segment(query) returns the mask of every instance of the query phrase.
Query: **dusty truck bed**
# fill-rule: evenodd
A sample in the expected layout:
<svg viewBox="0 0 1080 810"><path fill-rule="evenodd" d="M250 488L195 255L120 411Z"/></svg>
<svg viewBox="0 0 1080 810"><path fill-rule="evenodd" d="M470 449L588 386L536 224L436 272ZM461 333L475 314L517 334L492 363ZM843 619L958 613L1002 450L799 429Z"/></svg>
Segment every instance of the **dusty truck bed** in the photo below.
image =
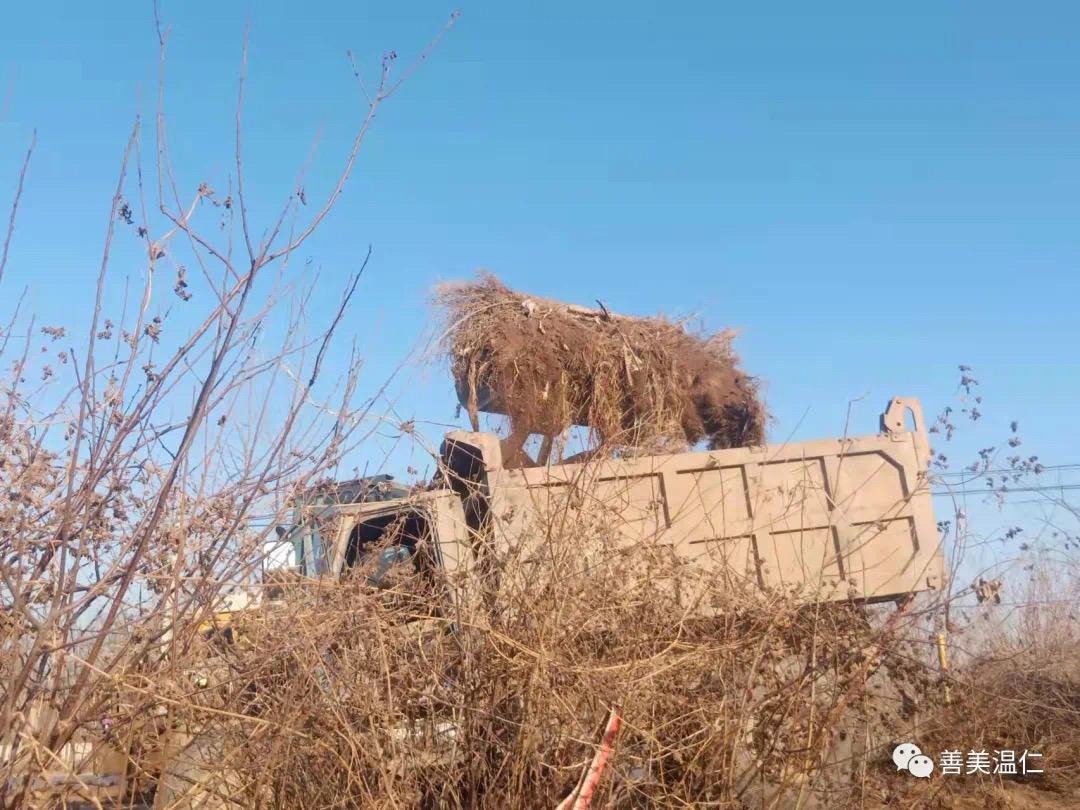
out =
<svg viewBox="0 0 1080 810"><path fill-rule="evenodd" d="M497 441L490 435L462 432L447 435L449 441L474 447L482 454L495 543L515 545L542 534L533 525L555 515L592 506L610 513L622 543L653 543L725 576L745 577L748 583L781 589L813 601L859 599L882 601L943 587L945 566L927 479L929 443L918 401L898 398L891 402L877 434L768 446L503 470ZM444 562L453 569L465 551L445 546Z"/></svg>

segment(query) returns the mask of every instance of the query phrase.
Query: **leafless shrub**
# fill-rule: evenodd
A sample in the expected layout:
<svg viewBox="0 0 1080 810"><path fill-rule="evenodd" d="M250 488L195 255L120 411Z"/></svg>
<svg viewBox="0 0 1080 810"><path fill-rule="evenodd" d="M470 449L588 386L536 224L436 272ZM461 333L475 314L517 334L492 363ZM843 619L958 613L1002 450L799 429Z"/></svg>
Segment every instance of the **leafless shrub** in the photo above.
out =
<svg viewBox="0 0 1080 810"><path fill-rule="evenodd" d="M280 610L255 611L233 628L242 642L221 649L207 707L189 709L222 756L201 768L197 790L232 796L238 804L368 807L412 806L553 808L571 791L591 758L609 712L617 711L623 726L595 800L597 805L674 807L702 801L725 807L760 795L761 772L769 788L807 785L807 807L837 807L857 794L859 769L912 720L912 710L896 694L884 712L876 703L890 699L886 668L914 666L900 654L905 624L918 620L918 612L896 613L883 622L852 605L807 608L779 593L739 592L662 555L657 547L618 548L607 518L593 517L545 539L546 554L531 563L528 576L492 579L474 572L454 580L456 600L448 602L441 581L405 577L393 588L378 590L366 584L364 568L303 598L295 593ZM686 608L671 583L708 595L723 608L708 619ZM646 564L654 576L635 575Z"/></svg>
<svg viewBox="0 0 1080 810"><path fill-rule="evenodd" d="M282 523L288 498L331 471L358 440L365 411L352 406L359 356L345 348L347 373L338 381L323 380L323 362L368 261L346 282L336 315L312 334L305 296L295 296L291 258L333 209L376 112L416 67L395 76L396 53L384 57L378 82L368 88L353 62L364 110L344 169L330 194L302 220L303 172L277 218L264 229L249 221L242 158L243 69L236 118L235 170L227 196L200 182L190 197L171 167L165 108L165 55L169 29L157 24L161 63L155 133L157 199L151 205L144 182L143 123L137 119L122 155L86 335L61 325L40 326L16 310L0 338L5 373L0 382L0 679L4 684L0 721L0 801L6 808L36 803L40 779L65 772L77 791L90 789L78 775L101 765L108 751L117 752L135 787L154 787L148 764L170 720L162 720L200 705L183 665L200 643L195 631L233 587L250 583L258 571L268 528L252 524L257 513ZM106 289L113 283L109 258L120 239L135 239L145 248L144 286L122 313L106 312ZM3 275L30 160L29 151L20 176L0 262ZM309 394L316 385L336 401L333 413L309 407ZM272 322L284 337L279 347L267 350L259 339ZM182 316L161 295L172 284ZM278 305L292 296L292 311Z"/></svg>

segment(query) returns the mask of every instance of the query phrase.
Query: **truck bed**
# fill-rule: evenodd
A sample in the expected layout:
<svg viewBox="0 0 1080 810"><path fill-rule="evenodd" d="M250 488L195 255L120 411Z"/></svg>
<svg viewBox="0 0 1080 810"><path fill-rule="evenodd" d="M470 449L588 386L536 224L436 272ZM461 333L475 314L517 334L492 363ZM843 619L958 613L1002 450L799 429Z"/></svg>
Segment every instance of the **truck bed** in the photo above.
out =
<svg viewBox="0 0 1080 810"><path fill-rule="evenodd" d="M946 570L927 478L930 449L919 405L915 400L897 398L891 402L878 434L748 448L508 470L495 458L498 443L483 442L495 543L512 545L524 539L535 521L589 505L609 511L623 544L654 543L723 576L743 577L747 583L796 595L809 601L837 601L856 598L874 602L942 588ZM913 428L904 427L908 412L913 418ZM456 434L465 441L477 434Z"/></svg>

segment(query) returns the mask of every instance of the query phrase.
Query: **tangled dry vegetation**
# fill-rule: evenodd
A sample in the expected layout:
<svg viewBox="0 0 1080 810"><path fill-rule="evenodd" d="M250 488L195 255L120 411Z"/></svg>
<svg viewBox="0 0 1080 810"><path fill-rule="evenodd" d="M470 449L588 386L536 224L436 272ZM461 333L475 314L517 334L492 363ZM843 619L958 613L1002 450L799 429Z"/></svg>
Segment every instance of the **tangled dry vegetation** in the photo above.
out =
<svg viewBox="0 0 1080 810"><path fill-rule="evenodd" d="M594 428L602 445L687 447L707 438L712 449L748 446L764 442L767 415L759 397L758 382L741 370L732 346L733 332L695 336L684 325L660 317L625 318L533 298L510 289L486 272L475 281L444 284L434 292L434 301L448 324L443 345L463 403L473 401L469 411L476 429L476 408L509 415L512 435L524 438L532 434L557 437L574 424Z"/></svg>
<svg viewBox="0 0 1080 810"><path fill-rule="evenodd" d="M9 306L0 329L0 694L0 807L37 807L60 799L47 785L57 779L87 800L101 801L100 771L134 779L136 804L154 784L146 770L167 723L159 709L181 709L192 692L180 669L195 627L218 607L218 596L258 572L263 541L275 523L284 522L289 495L330 474L357 439L365 409L351 406L360 360L354 351L337 349L335 380L326 380L324 363L367 261L347 281L321 328L309 323L310 292L295 293L301 278L289 261L328 216L348 178L376 110L397 91L416 65L396 79L393 52L385 55L375 81L365 84L354 63L360 112L346 166L320 200L301 172L275 220L257 224L249 214L242 173L242 104L236 110L235 174L220 179L228 194L175 175L168 140L165 84L162 77L151 147L157 166L145 166L145 133L138 119L118 156L118 173L95 283L79 292L94 301L76 324L41 323L7 287L0 295ZM33 136L21 164L0 258L0 283L10 262L32 261L32 250L21 254L16 230L23 191L32 181ZM309 407L314 386L335 402L334 410ZM170 29L157 24L161 77ZM114 273L113 262L138 270L133 287ZM266 334L283 335L276 348ZM259 513L269 525L252 526Z"/></svg>
<svg viewBox="0 0 1080 810"><path fill-rule="evenodd" d="M969 626L954 628L957 653L964 653L963 663L950 679L953 699L925 728L924 737L943 751L963 746L965 750L1035 752L1041 755L1031 766L1044 772L1027 776L1026 781L1043 793L1059 799L1061 808L1075 806L1080 797L1080 634L1077 630L1076 611L1080 603L1080 584L1061 560L1045 559L1009 582L1014 598L1021 597L1019 607L1014 609L988 604L973 613ZM978 786L990 794L994 780L983 778Z"/></svg>
<svg viewBox="0 0 1080 810"><path fill-rule="evenodd" d="M922 619L918 609L886 622L847 606L801 608L785 599L701 582L684 566L655 569L655 549L616 550L601 521L588 520L550 538L549 553L526 578L456 581L464 596L455 609L434 610L433 590L421 601L409 580L398 581L397 593L372 590L359 570L340 584L247 617L234 631L242 642L214 650L194 638L182 663L193 684L207 674L207 688L190 688L172 719L198 729L198 745L221 753L214 767L194 768L192 790L226 797L237 806L334 807L554 808L572 791L592 756L609 712L617 709L623 723L594 807L734 807L806 784L808 808L844 807L859 795L867 771L874 773L891 740L916 720L916 705L893 691L885 670L932 673L925 645L908 637ZM715 619L692 618L663 583L675 577L727 607ZM628 575L647 556L658 576L648 581ZM840 762L823 775L823 762Z"/></svg>
<svg viewBox="0 0 1080 810"><path fill-rule="evenodd" d="M537 525L548 552L532 564L529 577L460 575L452 582L462 596L452 607L438 581L401 578L390 592L371 589L360 569L338 584L290 597L282 608L252 613L236 631L243 642L214 651L193 639L185 666L194 675L213 671L207 687L186 693L186 721L199 729L200 744L219 752L220 767L197 769L196 792L209 789L239 806L477 808L554 808L572 794L598 745L607 718L616 710L623 722L592 806L613 808L760 807L779 796L778 808L1070 808L1077 785L1080 649L1057 636L994 633L983 640L976 656L950 675L952 701L947 703L933 639L941 604L919 601L905 607L801 606L778 593L744 590L663 558L650 546L616 547L607 517L585 511ZM1030 750L1044 753L1047 778L1027 777L1037 790L1028 804L1016 790L1002 792L1001 778L930 781L898 779L889 755L897 742L915 738L928 750ZM674 597L681 590L700 594L719 610L710 619L695 615ZM514 564L511 548L493 569Z"/></svg>
<svg viewBox="0 0 1080 810"><path fill-rule="evenodd" d="M782 789L785 807L813 808L952 807L954 787L898 780L888 755L894 744L914 733L923 743L1039 749L1067 785L1075 776L1076 651L1061 651L1062 670L1052 669L1041 644L955 673L952 706L945 706L930 633L935 605L869 611L850 605L802 607L778 594L733 590L678 564L657 568L655 548L614 549L604 520L589 515L547 534L549 554L535 564L529 578L457 579L464 598L451 607L437 580L401 577L388 592L369 587L362 567L339 583L286 587L282 604L249 612L232 627L233 643L196 633L192 620L176 624L169 657L131 654L89 693L95 709L77 715L82 732L100 743L136 739L129 766L152 789L155 750L166 728L183 733L165 784L169 806L281 807L554 808L573 790L594 752L609 711L617 710L623 723L592 806L617 808L756 807ZM695 618L673 599L672 579L722 608L715 618ZM964 785L963 796L995 796L992 780ZM651 581L631 575L646 559L656 575Z"/></svg>

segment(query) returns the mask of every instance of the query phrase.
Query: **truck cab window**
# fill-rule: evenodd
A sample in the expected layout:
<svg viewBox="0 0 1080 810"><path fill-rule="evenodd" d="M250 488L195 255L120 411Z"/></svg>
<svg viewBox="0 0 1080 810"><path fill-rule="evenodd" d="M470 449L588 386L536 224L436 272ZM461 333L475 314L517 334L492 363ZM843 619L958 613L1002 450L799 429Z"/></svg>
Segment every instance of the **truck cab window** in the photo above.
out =
<svg viewBox="0 0 1080 810"><path fill-rule="evenodd" d="M429 577L432 569L431 558L433 543L430 521L426 515L416 510L371 516L357 524L351 531L345 553L344 569L352 569L359 565L370 567L368 578L372 585L384 586L393 572L419 575L423 580Z"/></svg>

